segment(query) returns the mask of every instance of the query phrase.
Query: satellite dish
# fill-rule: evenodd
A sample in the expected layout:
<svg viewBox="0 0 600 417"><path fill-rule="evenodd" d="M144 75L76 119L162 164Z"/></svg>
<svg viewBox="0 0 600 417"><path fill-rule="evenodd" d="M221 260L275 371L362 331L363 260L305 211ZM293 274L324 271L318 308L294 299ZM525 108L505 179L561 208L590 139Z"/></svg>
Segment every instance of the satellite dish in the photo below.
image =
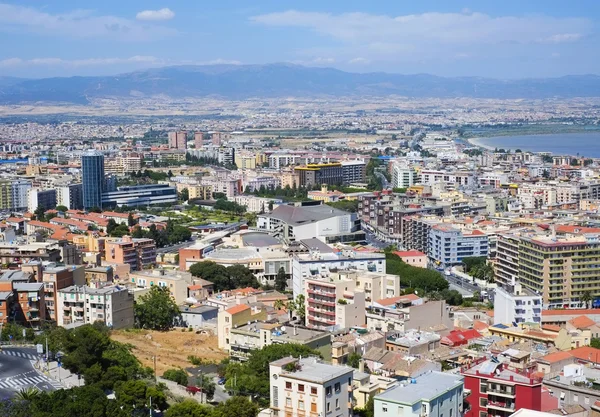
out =
<svg viewBox="0 0 600 417"><path fill-rule="evenodd" d="M286 330L285 326L282 326L281 329L282 332L285 332Z"/></svg>

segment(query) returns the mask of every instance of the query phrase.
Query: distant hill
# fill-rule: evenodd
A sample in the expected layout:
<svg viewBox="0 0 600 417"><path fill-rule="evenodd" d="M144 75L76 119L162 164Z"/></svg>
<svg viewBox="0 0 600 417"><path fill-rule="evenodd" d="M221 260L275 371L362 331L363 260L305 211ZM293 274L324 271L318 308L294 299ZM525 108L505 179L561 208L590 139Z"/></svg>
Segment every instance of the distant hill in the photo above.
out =
<svg viewBox="0 0 600 417"><path fill-rule="evenodd" d="M214 96L233 99L260 97L264 98L294 96L299 97L334 96L380 96L399 95L419 98L426 97L450 98L455 97L524 99L545 98L600 97L600 76L586 75L541 79L502 80L476 77L441 77L425 74L406 75L385 73L352 73L330 68L317 68L286 64L270 64L266 65L234 65L178 66L144 70L112 76L97 76L53 78L26 80L0 76L0 104L42 101L80 103L88 103L91 97L121 97L166 95L174 98Z"/></svg>

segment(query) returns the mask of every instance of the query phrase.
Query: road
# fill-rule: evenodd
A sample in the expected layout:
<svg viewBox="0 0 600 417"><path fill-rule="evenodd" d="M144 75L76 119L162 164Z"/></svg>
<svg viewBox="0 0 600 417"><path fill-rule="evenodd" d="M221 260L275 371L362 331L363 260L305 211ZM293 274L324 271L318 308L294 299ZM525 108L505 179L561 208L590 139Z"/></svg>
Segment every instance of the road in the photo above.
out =
<svg viewBox="0 0 600 417"><path fill-rule="evenodd" d="M157 254L166 253L174 253L179 251L179 249L187 247L192 245L196 242L194 240L190 240L190 241L183 242L181 243L163 247L164 248L159 248L156 250Z"/></svg>
<svg viewBox="0 0 600 417"><path fill-rule="evenodd" d="M36 370L33 365L37 360L38 356L34 348L22 348L4 347L0 353L0 398L11 397L20 390L29 387L34 387L44 391L51 391L62 388L61 384L53 380Z"/></svg>
<svg viewBox="0 0 600 417"><path fill-rule="evenodd" d="M375 170L375 175L379 177L382 183L382 187L384 190L389 188L389 183L387 179L383 173L376 171Z"/></svg>

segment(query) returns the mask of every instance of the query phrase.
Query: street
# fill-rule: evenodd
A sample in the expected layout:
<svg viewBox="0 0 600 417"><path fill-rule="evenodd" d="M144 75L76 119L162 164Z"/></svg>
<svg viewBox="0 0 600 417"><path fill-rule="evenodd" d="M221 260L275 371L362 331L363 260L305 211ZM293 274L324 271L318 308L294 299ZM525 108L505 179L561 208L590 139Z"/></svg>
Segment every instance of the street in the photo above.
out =
<svg viewBox="0 0 600 417"><path fill-rule="evenodd" d="M35 369L33 365L37 360L38 356L35 349L31 348L11 347L4 347L0 353L0 397L4 398L13 396L17 392L22 389L30 387L34 387L43 391L50 391L62 388L61 384L53 380Z"/></svg>
<svg viewBox="0 0 600 417"><path fill-rule="evenodd" d="M172 245L163 247L164 248L157 248L156 252L157 254L166 253L174 253L179 251L179 249L187 247L193 245L195 242L195 240L192 240L188 241Z"/></svg>

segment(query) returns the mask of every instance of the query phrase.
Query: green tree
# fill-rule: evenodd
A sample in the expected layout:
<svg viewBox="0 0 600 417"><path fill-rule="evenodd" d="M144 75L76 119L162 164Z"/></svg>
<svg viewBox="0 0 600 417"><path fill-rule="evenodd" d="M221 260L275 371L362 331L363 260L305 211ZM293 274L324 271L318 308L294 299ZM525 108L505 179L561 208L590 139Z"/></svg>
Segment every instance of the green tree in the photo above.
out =
<svg viewBox="0 0 600 417"><path fill-rule="evenodd" d="M581 301L584 303L585 303L586 308L589 308L589 306L593 298L591 291L587 290L585 291L584 291L581 297Z"/></svg>
<svg viewBox="0 0 600 417"><path fill-rule="evenodd" d="M592 338L590 343L590 347L598 349L600 349L600 338Z"/></svg>
<svg viewBox="0 0 600 417"><path fill-rule="evenodd" d="M305 307L305 296L302 294L300 294L296 297L297 298L289 303L289 308L295 312L297 318L301 320L304 325L305 321L306 312Z"/></svg>
<svg viewBox="0 0 600 417"><path fill-rule="evenodd" d="M275 279L275 289L279 291L285 291L287 284L288 277L283 267L280 267L280 268L277 275Z"/></svg>
<svg viewBox="0 0 600 417"><path fill-rule="evenodd" d="M45 221L45 213L46 211L44 207L43 206L39 206L35 209L34 213L36 220L41 221Z"/></svg>
<svg viewBox="0 0 600 417"><path fill-rule="evenodd" d="M173 405L165 412L165 417L213 417L212 408L208 406L200 404L193 400L187 399L182 402Z"/></svg>
<svg viewBox="0 0 600 417"><path fill-rule="evenodd" d="M187 188L183 188L179 194L179 197L181 201L185 202L189 200L189 189Z"/></svg>
<svg viewBox="0 0 600 417"><path fill-rule="evenodd" d="M227 267L227 273L229 274L231 286L234 288L242 288L249 287L258 288L259 284L256 278L252 273L246 266L240 265L234 265Z"/></svg>
<svg viewBox="0 0 600 417"><path fill-rule="evenodd" d="M203 261L194 264L190 267L189 271L193 276L200 277L209 281L214 284L215 291L220 291L232 289L229 278L229 274L225 266L217 264L212 261Z"/></svg>
<svg viewBox="0 0 600 417"><path fill-rule="evenodd" d="M118 225L115 220L111 218L111 219L108 220L106 228L106 232L108 235L112 235L113 231L118 227Z"/></svg>
<svg viewBox="0 0 600 417"><path fill-rule="evenodd" d="M186 372L182 369L170 369L166 371L165 371L163 375L163 378L168 380L173 381L180 385L187 386L188 384L188 376Z"/></svg>
<svg viewBox="0 0 600 417"><path fill-rule="evenodd" d="M348 355L347 365L353 367L353 368L358 369L360 364L361 356L358 352L354 352Z"/></svg>
<svg viewBox="0 0 600 417"><path fill-rule="evenodd" d="M149 293L142 295L134 307L134 311L137 324L141 328L164 331L173 327L173 322L176 317L180 315L179 309L174 301L171 297L167 287L152 286Z"/></svg>
<svg viewBox="0 0 600 417"><path fill-rule="evenodd" d="M134 214L130 212L128 215L127 222L127 223L129 227L133 227L137 223L133 215Z"/></svg>
<svg viewBox="0 0 600 417"><path fill-rule="evenodd" d="M213 411L213 417L229 417L233 416L238 417L256 417L259 411L258 405L254 402L243 396L235 396L224 402L218 404Z"/></svg>
<svg viewBox="0 0 600 417"><path fill-rule="evenodd" d="M62 205L58 205L57 207L56 205L56 210L60 212L64 212L63 213L68 211L68 208L66 206Z"/></svg>
<svg viewBox="0 0 600 417"><path fill-rule="evenodd" d="M419 288L427 292L441 291L449 287L449 283L442 276L439 272L432 270L412 266L407 264L396 254L390 252L386 254L386 272L392 274L400 276L401 285L404 287Z"/></svg>

